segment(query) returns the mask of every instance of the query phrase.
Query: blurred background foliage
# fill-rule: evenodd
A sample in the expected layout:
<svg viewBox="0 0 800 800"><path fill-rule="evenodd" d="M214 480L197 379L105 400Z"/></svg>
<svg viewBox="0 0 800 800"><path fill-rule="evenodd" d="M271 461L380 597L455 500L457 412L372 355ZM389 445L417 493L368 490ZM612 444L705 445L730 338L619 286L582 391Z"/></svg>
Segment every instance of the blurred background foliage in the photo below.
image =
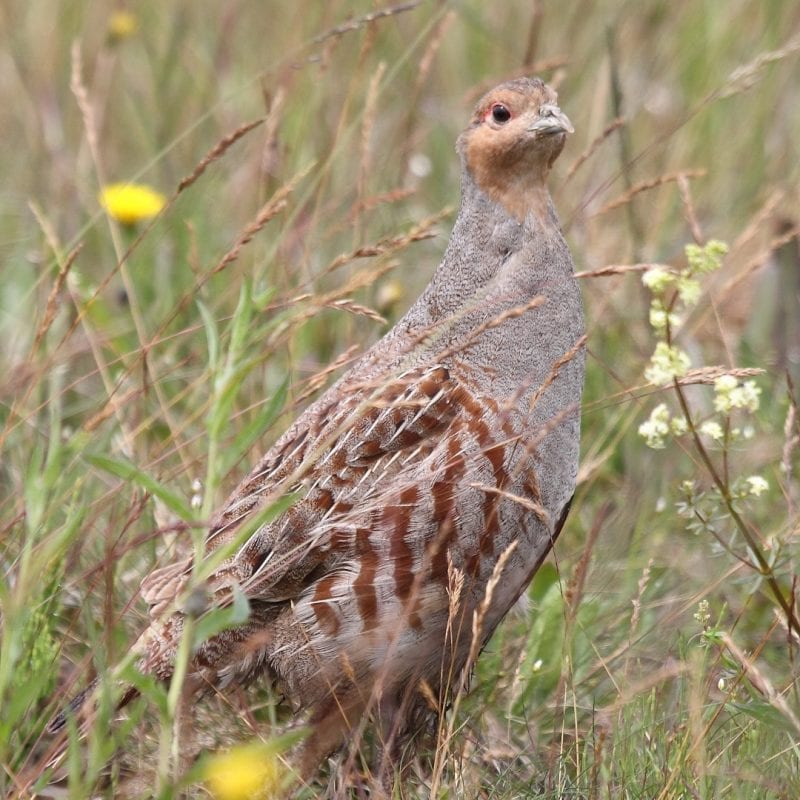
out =
<svg viewBox="0 0 800 800"><path fill-rule="evenodd" d="M536 73L553 85L576 130L554 170L551 189L579 271L638 263L683 264L684 246L696 236L726 241L731 251L677 336L695 364L763 368L754 436L724 455L737 475L762 474L771 489L746 508L788 596L794 591L797 493L793 389L800 360L798 189L800 170L800 6L793 0L560 0L286 3L260 0L141 2L6 0L0 8L4 45L0 53L0 529L2 648L0 655L0 786L7 790L44 778L49 693L119 660L142 623L145 608L134 599L143 574L191 542L190 522L202 521L311 397L339 373L319 373L339 357L338 367L379 337L423 288L442 253L457 206L460 169L453 144L480 92L506 77ZM800 792L796 645L758 576L711 537L689 531L676 510L680 480L709 481L690 443L678 440L657 454L635 432L661 394L641 378L655 343L648 321L649 298L636 271L582 280L590 333L581 486L554 558L532 586L530 604L504 626L481 659L473 693L459 711L464 728L445 790L472 797L795 797ZM198 746L216 747L278 723L266 688L231 701L209 700L198 712ZM109 183L130 181L155 187L168 202L160 216L123 226L104 214L97 196ZM122 767L106 792L145 792L157 734L143 722L144 735L122 742ZM94 791L103 758L70 762L73 797ZM698 386L687 393L700 414L713 397Z"/></svg>

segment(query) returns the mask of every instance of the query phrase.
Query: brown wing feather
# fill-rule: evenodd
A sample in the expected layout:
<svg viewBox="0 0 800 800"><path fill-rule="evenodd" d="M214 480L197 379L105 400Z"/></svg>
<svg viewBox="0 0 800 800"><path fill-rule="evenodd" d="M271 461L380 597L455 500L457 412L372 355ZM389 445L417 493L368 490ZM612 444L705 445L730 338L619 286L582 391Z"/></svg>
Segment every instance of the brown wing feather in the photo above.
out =
<svg viewBox="0 0 800 800"><path fill-rule="evenodd" d="M278 518L248 538L230 559L224 562L208 581L221 603L235 584L243 588L248 596L271 601L290 599L307 583L308 577L326 556L337 521L345 517L367 487L364 479L369 477L369 487L393 474L397 454L423 446L427 440L436 440L456 416L464 392L443 365L412 370L394 378L370 393L367 386L347 388L352 390L338 405L324 398L297 421L233 493L209 530L206 545L207 554L232 541L243 523L286 491L301 491L302 497ZM141 592L155 618L163 614L184 588L192 571L192 558L156 570L143 581Z"/></svg>

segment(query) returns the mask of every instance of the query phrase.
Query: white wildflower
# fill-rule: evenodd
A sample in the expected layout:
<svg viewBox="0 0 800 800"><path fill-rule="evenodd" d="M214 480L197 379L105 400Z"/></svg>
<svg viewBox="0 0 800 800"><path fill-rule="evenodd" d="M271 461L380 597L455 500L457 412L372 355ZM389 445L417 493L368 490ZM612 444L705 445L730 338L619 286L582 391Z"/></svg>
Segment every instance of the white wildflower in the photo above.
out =
<svg viewBox="0 0 800 800"><path fill-rule="evenodd" d="M689 269L691 273L702 274L706 274L714 271L721 266L722 259L729 249L726 244L717 240L711 240L703 247L693 244L686 245L685 252L689 265Z"/></svg>
<svg viewBox="0 0 800 800"><path fill-rule="evenodd" d="M199 478L195 478L192 482L191 488L192 492L190 503L191 508L197 510L203 505L203 486L202 482Z"/></svg>
<svg viewBox="0 0 800 800"><path fill-rule="evenodd" d="M729 413L734 409L738 408L753 412L759 408L761 390L752 379L741 384L733 375L723 375L716 379L714 385L715 397L714 402L715 410L721 413Z"/></svg>
<svg viewBox="0 0 800 800"><path fill-rule="evenodd" d="M649 315L649 320L651 327L658 331L662 330L666 327L668 314L660 304L653 303L650 308Z"/></svg>
<svg viewBox="0 0 800 800"><path fill-rule="evenodd" d="M726 374L716 379L714 383L714 388L715 396L714 401L715 411L722 413L729 413L732 409L731 392L737 388L738 382L734 376Z"/></svg>
<svg viewBox="0 0 800 800"><path fill-rule="evenodd" d="M682 324L682 319L678 314L671 312L667 312L663 305L659 300L654 300L650 307L649 314L649 321L651 326L657 331L663 331L666 327L668 322L673 330Z"/></svg>
<svg viewBox="0 0 800 800"><path fill-rule="evenodd" d="M682 416L677 416L672 418L670 424L671 431L674 435L679 436L685 434L688 430L688 425L685 418Z"/></svg>
<svg viewBox="0 0 800 800"><path fill-rule="evenodd" d="M719 441L723 439L724 433L722 426L717 422L713 420L709 420L700 425L700 432L715 441Z"/></svg>
<svg viewBox="0 0 800 800"><path fill-rule="evenodd" d="M659 386L670 382L673 378L685 375L691 363L688 355L677 347L671 346L664 342L659 342L651 359L650 365L645 369L644 376L649 383Z"/></svg>
<svg viewBox="0 0 800 800"><path fill-rule="evenodd" d="M747 478L746 481L749 486L749 493L754 496L758 496L769 489L769 484L762 476L754 475Z"/></svg>
<svg viewBox="0 0 800 800"><path fill-rule="evenodd" d="M638 433L645 439L647 446L656 449L662 449L665 445L665 437L669 435L670 429L670 416L666 404L662 403L655 407L652 411L648 419L639 426Z"/></svg>
<svg viewBox="0 0 800 800"><path fill-rule="evenodd" d="M707 600L701 600L698 604L697 611L693 614L693 618L705 628L708 624L710 622L711 616L709 608L709 604Z"/></svg>
<svg viewBox="0 0 800 800"><path fill-rule="evenodd" d="M655 267L645 272L642 278L643 284L655 294L661 293L669 285L675 281L676 276L665 269L661 267Z"/></svg>
<svg viewBox="0 0 800 800"><path fill-rule="evenodd" d="M743 408L751 412L757 411L759 407L761 390L753 380L746 381L732 393L732 401L735 407Z"/></svg>
<svg viewBox="0 0 800 800"><path fill-rule="evenodd" d="M418 178L425 178L432 172L432 163L429 157L421 153L414 153L409 159L408 166L411 173Z"/></svg>
<svg viewBox="0 0 800 800"><path fill-rule="evenodd" d="M701 294L701 287L699 281L693 278L682 275L678 280L676 285L680 299L686 306L693 306L697 304Z"/></svg>

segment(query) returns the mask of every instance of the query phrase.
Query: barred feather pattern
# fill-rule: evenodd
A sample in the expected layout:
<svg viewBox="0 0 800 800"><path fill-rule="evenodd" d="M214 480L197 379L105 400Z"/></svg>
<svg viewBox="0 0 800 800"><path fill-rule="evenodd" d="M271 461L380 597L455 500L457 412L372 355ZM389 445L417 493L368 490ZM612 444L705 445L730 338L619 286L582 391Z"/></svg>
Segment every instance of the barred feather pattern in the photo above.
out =
<svg viewBox="0 0 800 800"><path fill-rule="evenodd" d="M192 656L188 678L189 689L240 684L265 674L315 727L297 755L301 771L310 776L321 759L341 745L366 712L380 706L400 732L410 729L425 704L419 685L446 701L446 676L458 673L473 648L472 622L502 555L502 571L481 620L482 645L524 590L563 526L576 482L585 340L581 301L572 262L544 181L571 127L556 103L555 93L538 79L517 79L494 88L480 102L458 145L462 163L462 204L444 258L427 289L397 325L294 423L239 485L213 521L205 541L204 560L226 551L204 583L210 606L226 605L239 591L250 601L247 621L202 643ZM187 616L181 604L197 566L191 558L157 569L142 584L142 596L151 606L152 623L134 646L140 670L168 681ZM252 521L288 492L296 499L286 510L251 530ZM455 610L450 584L453 571L464 578Z"/></svg>

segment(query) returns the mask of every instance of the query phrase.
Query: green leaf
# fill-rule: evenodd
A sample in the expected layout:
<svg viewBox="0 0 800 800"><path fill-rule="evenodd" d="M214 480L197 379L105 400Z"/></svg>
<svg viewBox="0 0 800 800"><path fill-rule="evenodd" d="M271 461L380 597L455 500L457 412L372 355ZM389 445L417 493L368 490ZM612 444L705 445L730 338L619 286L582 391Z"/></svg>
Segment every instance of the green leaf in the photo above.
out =
<svg viewBox="0 0 800 800"><path fill-rule="evenodd" d="M531 613L533 622L528 635L523 674L524 687L515 705L515 713L521 713L531 705L540 705L556 687L561 673L563 658L563 646L565 627L562 587L556 569L550 564L545 564L535 578L530 593L535 605Z"/></svg>
<svg viewBox="0 0 800 800"><path fill-rule="evenodd" d="M539 569L535 575L528 591L529 598L536 603L541 603L553 585L560 583L558 571L554 565L547 560Z"/></svg>
<svg viewBox="0 0 800 800"><path fill-rule="evenodd" d="M250 613L249 601L239 587L233 586L233 603L229 606L213 608L201 616L196 622L194 629L193 647L197 647L214 636L225 630L244 624L249 617Z"/></svg>
<svg viewBox="0 0 800 800"><path fill-rule="evenodd" d="M104 471L126 480L132 481L157 498L182 519L188 521L193 520L193 513L182 497L167 488L150 475L126 460L116 459L103 454L83 454L84 459L93 466Z"/></svg>
<svg viewBox="0 0 800 800"><path fill-rule="evenodd" d="M138 690L141 696L155 704L162 718L167 715L167 691L165 685L157 680L153 675L141 673L134 664L128 664L125 668L119 671L119 677L122 682L130 684Z"/></svg>
<svg viewBox="0 0 800 800"><path fill-rule="evenodd" d="M796 736L798 732L792 721L778 709L766 702L757 700L746 703L731 703L727 704L727 708L736 710L756 720L769 728L777 728L793 734Z"/></svg>
<svg viewBox="0 0 800 800"><path fill-rule="evenodd" d="M221 473L225 474L240 461L256 439L265 431L270 428L284 408L288 391L289 381L288 376L277 389L268 402L260 408L256 415L238 434L231 445L227 449L224 463Z"/></svg>
<svg viewBox="0 0 800 800"><path fill-rule="evenodd" d="M218 368L219 364L220 343L218 327L216 321L208 308L198 299L196 303L203 319L208 344L209 360L209 370L213 375Z"/></svg>
<svg viewBox="0 0 800 800"><path fill-rule="evenodd" d="M250 281L245 280L241 286L239 300L231 324L231 336L228 351L228 364L232 367L236 362L243 349L252 317L253 306Z"/></svg>
<svg viewBox="0 0 800 800"><path fill-rule="evenodd" d="M227 372L217 387L207 419L207 429L211 438L218 439L223 429L230 421L233 405L237 394L246 376L252 368L252 362L240 365L238 369Z"/></svg>

